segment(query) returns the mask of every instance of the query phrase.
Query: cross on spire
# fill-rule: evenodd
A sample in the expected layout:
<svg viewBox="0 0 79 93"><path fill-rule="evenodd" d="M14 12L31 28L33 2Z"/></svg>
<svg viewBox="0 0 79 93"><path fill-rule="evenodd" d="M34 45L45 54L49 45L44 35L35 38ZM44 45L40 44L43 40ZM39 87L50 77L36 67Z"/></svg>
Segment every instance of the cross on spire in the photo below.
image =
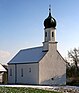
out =
<svg viewBox="0 0 79 93"><path fill-rule="evenodd" d="M51 16L51 5L49 5L49 16Z"/></svg>

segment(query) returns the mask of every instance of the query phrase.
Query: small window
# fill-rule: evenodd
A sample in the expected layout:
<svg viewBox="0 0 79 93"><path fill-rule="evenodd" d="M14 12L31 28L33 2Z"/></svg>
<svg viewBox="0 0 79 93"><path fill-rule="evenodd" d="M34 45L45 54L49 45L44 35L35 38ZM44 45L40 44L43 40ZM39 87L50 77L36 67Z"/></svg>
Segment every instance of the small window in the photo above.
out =
<svg viewBox="0 0 79 93"><path fill-rule="evenodd" d="M52 32L52 37L54 37L54 32Z"/></svg>
<svg viewBox="0 0 79 93"><path fill-rule="evenodd" d="M21 70L21 77L23 77L23 67Z"/></svg>
<svg viewBox="0 0 79 93"><path fill-rule="evenodd" d="M54 78L51 78L51 80L54 80Z"/></svg>
<svg viewBox="0 0 79 93"><path fill-rule="evenodd" d="M10 69L10 76L12 76L12 69Z"/></svg>
<svg viewBox="0 0 79 93"><path fill-rule="evenodd" d="M45 37L47 37L47 32L45 32Z"/></svg>
<svg viewBox="0 0 79 93"><path fill-rule="evenodd" d="M31 68L29 68L29 72L31 72Z"/></svg>

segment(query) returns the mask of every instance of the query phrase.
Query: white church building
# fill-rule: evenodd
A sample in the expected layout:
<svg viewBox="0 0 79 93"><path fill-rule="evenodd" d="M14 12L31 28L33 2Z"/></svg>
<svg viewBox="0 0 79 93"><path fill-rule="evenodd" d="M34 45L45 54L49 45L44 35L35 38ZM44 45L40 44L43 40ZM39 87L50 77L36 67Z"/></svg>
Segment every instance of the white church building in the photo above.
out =
<svg viewBox="0 0 79 93"><path fill-rule="evenodd" d="M49 8L49 13L48 17L44 20L44 39L43 46L36 47L27 49L20 50L11 60L10 62L9 60L8 67L8 83L11 84L31 84L48 85L65 85L66 83L66 63L62 56L61 55L58 51L57 49L56 34L56 21L51 15L51 8Z"/></svg>

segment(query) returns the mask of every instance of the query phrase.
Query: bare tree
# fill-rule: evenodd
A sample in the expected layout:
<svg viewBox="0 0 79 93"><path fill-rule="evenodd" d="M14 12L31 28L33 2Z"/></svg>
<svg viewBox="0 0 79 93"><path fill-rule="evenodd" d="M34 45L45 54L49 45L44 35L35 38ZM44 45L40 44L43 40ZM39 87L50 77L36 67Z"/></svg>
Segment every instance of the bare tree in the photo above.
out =
<svg viewBox="0 0 79 93"><path fill-rule="evenodd" d="M68 51L68 57L72 59L75 64L76 70L78 71L79 58L79 47L77 50L77 48L73 48L75 49Z"/></svg>

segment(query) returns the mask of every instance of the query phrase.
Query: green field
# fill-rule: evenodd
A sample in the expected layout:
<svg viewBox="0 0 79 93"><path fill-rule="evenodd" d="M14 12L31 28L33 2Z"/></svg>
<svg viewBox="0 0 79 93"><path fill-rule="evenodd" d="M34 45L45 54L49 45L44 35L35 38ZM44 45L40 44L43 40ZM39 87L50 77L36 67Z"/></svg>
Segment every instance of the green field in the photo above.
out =
<svg viewBox="0 0 79 93"><path fill-rule="evenodd" d="M0 93L59 93L61 92L57 92L45 90L30 88L20 88L12 87L14 88L10 87L0 87Z"/></svg>

